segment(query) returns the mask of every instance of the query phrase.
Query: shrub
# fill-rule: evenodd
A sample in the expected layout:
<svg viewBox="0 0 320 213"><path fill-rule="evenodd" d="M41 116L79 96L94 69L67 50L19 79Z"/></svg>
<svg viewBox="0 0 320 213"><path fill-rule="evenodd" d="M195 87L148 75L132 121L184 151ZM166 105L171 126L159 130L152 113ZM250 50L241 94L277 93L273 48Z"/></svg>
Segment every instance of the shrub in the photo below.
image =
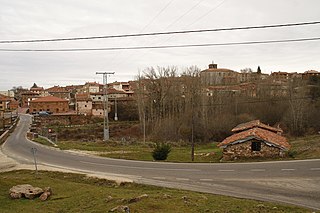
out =
<svg viewBox="0 0 320 213"><path fill-rule="evenodd" d="M168 144L161 143L157 143L156 146L153 151L152 154L154 160L166 160L171 150L171 146Z"/></svg>

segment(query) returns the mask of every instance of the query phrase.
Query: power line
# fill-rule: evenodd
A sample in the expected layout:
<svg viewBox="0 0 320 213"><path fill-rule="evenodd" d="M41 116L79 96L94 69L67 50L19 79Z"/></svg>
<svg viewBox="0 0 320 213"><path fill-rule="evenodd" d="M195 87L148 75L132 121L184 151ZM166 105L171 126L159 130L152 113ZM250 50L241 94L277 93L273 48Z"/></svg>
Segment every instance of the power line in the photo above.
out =
<svg viewBox="0 0 320 213"><path fill-rule="evenodd" d="M161 15L175 0L172 0L166 4L153 18L141 31L140 29L140 33L142 32L147 28Z"/></svg>
<svg viewBox="0 0 320 213"><path fill-rule="evenodd" d="M209 32L228 31L241 30L262 29L267 28L274 28L289 27L298 26L311 25L320 24L320 21L316 21L314 22L310 22L290 23L286 24L264 25L255 26L235 27L227 28L205 29L195 30L173 31L163 32L141 33L133 34L111 35L100 36L80 37L60 38L48 39L44 39L22 40L8 40L0 41L0 43L22 43L43 42L56 42L65 41L86 40L103 39L118 38L131 37L152 36L164 35L177 34L202 33L207 32Z"/></svg>
<svg viewBox="0 0 320 213"><path fill-rule="evenodd" d="M320 37L315 37L313 38L300 38L296 39L276 40L256 41L240 42L218 43L195 44L171 45L149 46L124 47L115 47L93 48L78 48L56 49L0 49L0 51L5 52L67 52L88 51L106 51L127 50L131 50L152 49L159 49L180 48L202 47L217 46L225 46L246 45L264 44L277 43L281 43L298 42L313 41L320 40Z"/></svg>

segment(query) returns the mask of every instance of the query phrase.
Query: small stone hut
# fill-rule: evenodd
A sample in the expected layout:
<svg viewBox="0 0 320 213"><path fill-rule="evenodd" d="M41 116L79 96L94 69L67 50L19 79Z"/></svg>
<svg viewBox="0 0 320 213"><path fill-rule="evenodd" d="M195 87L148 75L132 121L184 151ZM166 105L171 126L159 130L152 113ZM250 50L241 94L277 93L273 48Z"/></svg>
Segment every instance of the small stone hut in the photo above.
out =
<svg viewBox="0 0 320 213"><path fill-rule="evenodd" d="M258 120L254 120L246 123L240 124L232 129L233 134L222 141L218 146L223 148L223 160L232 160L242 158L253 158L260 157L264 158L277 157L283 157L286 151L290 150L290 145L285 137L281 135L283 131L279 128L275 128L268 125L262 123Z"/></svg>

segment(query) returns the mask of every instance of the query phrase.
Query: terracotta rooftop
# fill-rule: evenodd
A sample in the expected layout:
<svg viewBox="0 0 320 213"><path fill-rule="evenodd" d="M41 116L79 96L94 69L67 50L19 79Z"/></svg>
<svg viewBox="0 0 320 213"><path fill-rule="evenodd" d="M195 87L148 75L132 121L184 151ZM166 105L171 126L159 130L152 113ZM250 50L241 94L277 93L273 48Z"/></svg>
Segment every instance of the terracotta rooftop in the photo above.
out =
<svg viewBox="0 0 320 213"><path fill-rule="evenodd" d="M59 98L54 96L48 96L44 97L41 97L31 101L29 101L33 103L46 102L68 102L68 100Z"/></svg>
<svg viewBox="0 0 320 213"><path fill-rule="evenodd" d="M46 90L46 91L54 93L67 93L68 91L65 87L55 86L47 89Z"/></svg>
<svg viewBox="0 0 320 213"><path fill-rule="evenodd" d="M33 95L38 96L39 94L34 92L28 91L24 92L20 95Z"/></svg>
<svg viewBox="0 0 320 213"><path fill-rule="evenodd" d="M10 97L3 95L0 94L0 101L7 101L11 100Z"/></svg>
<svg viewBox="0 0 320 213"><path fill-rule="evenodd" d="M285 137L261 128L256 127L251 129L237 133L228 137L221 142L218 146L222 146L222 147L230 145L235 143L239 143L244 142L249 139L254 138L260 140L262 140L275 146L286 150L290 148L290 145Z"/></svg>
<svg viewBox="0 0 320 213"><path fill-rule="evenodd" d="M90 98L88 93L77 93L75 97L77 101L89 101L92 99Z"/></svg>
<svg viewBox="0 0 320 213"><path fill-rule="evenodd" d="M282 133L283 132L282 129L278 128L272 127L268 125L261 123L260 120L254 120L252 121L240 124L235 127L230 131L235 132L237 132L249 129L256 127L258 127L264 129L269 130L276 133L278 132Z"/></svg>

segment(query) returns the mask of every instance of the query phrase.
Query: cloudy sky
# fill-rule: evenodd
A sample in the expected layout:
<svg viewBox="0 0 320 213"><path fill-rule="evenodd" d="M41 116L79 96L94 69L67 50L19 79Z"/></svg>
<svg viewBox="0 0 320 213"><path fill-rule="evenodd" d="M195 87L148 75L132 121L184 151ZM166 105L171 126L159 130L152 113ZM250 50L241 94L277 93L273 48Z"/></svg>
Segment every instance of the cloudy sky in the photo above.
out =
<svg viewBox="0 0 320 213"><path fill-rule="evenodd" d="M303 22L320 21L320 0L271 0L267 1L245 0L165 0L158 1L142 0L50 0L0 0L0 41L78 37L171 31L221 28ZM229 68L237 71L248 67L256 69L259 64L263 72L268 73L275 71L302 72L312 69L320 71L320 41L307 41L309 42L249 45L144 50L96 51L68 52L8 52L0 51L0 90L6 90L16 86L31 87L34 82L41 86L48 87L55 85L61 85L82 84L88 81L102 81L102 77L94 74L98 71L114 71L115 75L109 77L109 82L133 80L138 72L152 66L168 66L175 65L181 70L189 66L195 65L204 70L213 60L220 67ZM320 23L318 25L282 28L203 33L146 37L137 37L91 40L57 42L0 44L0 49L47 49L121 47L216 43L273 40L320 37Z"/></svg>

